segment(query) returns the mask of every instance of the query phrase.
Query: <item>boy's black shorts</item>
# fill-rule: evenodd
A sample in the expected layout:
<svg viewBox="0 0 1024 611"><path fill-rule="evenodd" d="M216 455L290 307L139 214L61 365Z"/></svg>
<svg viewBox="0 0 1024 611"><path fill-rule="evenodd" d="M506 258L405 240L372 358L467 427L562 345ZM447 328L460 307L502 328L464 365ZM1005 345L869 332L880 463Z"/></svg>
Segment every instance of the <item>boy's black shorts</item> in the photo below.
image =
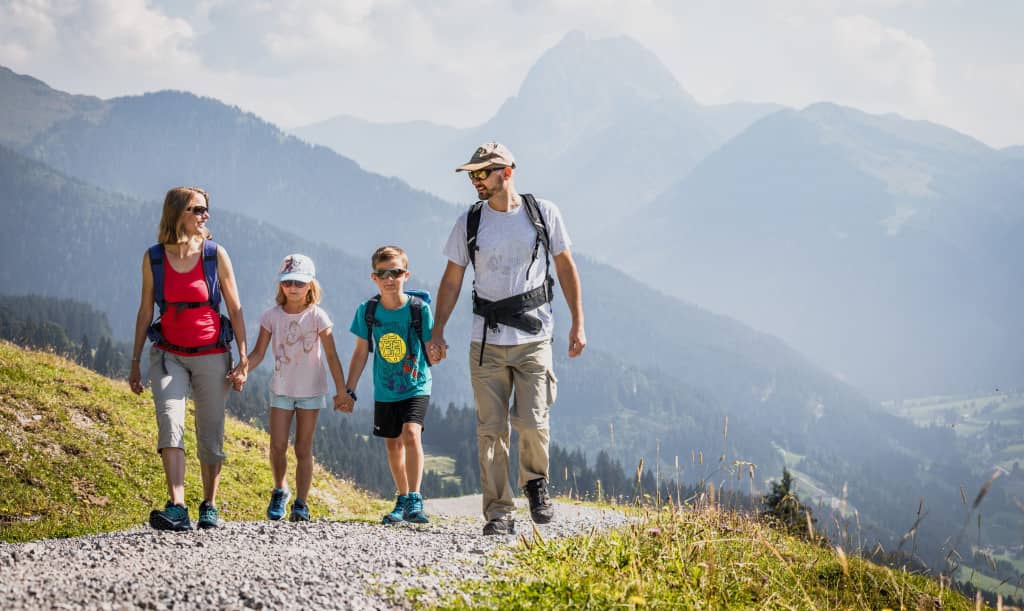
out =
<svg viewBox="0 0 1024 611"><path fill-rule="evenodd" d="M375 401L374 427L373 434L378 437L393 438L400 437L404 422L413 422L423 426L429 405L430 395L421 395L394 402Z"/></svg>

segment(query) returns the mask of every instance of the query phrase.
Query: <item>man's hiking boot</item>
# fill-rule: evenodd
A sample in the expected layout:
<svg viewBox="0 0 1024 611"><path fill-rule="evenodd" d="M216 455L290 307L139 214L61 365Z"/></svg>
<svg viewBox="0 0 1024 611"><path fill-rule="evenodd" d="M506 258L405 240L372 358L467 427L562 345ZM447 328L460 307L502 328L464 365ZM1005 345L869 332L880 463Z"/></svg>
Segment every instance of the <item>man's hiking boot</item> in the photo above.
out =
<svg viewBox="0 0 1024 611"><path fill-rule="evenodd" d="M266 514L268 519L275 521L281 520L284 516L286 512L286 507L287 503L290 498L290 491L283 489L273 489L271 499L268 505Z"/></svg>
<svg viewBox="0 0 1024 611"><path fill-rule="evenodd" d="M405 509L407 505L409 497L405 495L398 495L395 506L391 511L383 516L382 523L386 525L399 523L405 521Z"/></svg>
<svg viewBox="0 0 1024 611"><path fill-rule="evenodd" d="M149 523L151 527L157 530L180 531L191 530L191 524L188 513L188 509L184 506L175 504L168 500L164 509L151 511L149 518Z"/></svg>
<svg viewBox="0 0 1024 611"><path fill-rule="evenodd" d="M529 502L530 511L533 522L539 524L547 524L553 519L554 513L554 508L547 490L547 482L543 477L528 481L524 489Z"/></svg>
<svg viewBox="0 0 1024 611"><path fill-rule="evenodd" d="M515 535L514 518L510 515L492 519L487 522L483 528L483 535L489 536L492 535Z"/></svg>
<svg viewBox="0 0 1024 611"><path fill-rule="evenodd" d="M293 503L291 507L290 520L292 522L310 522L310 514L308 506L303 500L297 498Z"/></svg>
<svg viewBox="0 0 1024 611"><path fill-rule="evenodd" d="M423 509L423 499L421 494L417 492L410 492L408 496L403 515L404 520L408 522L424 524L430 522Z"/></svg>
<svg viewBox="0 0 1024 611"><path fill-rule="evenodd" d="M204 500L199 507L199 518L196 525L200 529L213 529L220 527L219 513L218 509L212 504Z"/></svg>

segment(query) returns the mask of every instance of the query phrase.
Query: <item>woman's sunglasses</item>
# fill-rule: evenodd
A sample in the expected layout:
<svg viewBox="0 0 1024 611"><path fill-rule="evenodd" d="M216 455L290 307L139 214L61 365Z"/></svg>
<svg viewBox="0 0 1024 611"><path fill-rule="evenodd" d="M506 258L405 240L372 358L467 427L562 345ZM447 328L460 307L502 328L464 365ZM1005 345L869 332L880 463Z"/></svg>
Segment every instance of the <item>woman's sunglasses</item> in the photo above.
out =
<svg viewBox="0 0 1024 611"><path fill-rule="evenodd" d="M209 211L209 208L206 206L197 205L199 206L194 206L190 208L186 208L185 212L190 212L197 216L201 216L205 214Z"/></svg>
<svg viewBox="0 0 1024 611"><path fill-rule="evenodd" d="M504 167L493 167L484 169L474 170L467 173L471 181L473 180L477 180L481 181L486 179L492 172L500 170L504 170Z"/></svg>
<svg viewBox="0 0 1024 611"><path fill-rule="evenodd" d="M397 278L405 274L407 270L399 268L389 269L375 270L374 275L378 278L383 280L386 279L392 279Z"/></svg>
<svg viewBox="0 0 1024 611"><path fill-rule="evenodd" d="M282 286L288 287L305 288L308 283L303 281L288 279L290 280L284 280L280 282Z"/></svg>

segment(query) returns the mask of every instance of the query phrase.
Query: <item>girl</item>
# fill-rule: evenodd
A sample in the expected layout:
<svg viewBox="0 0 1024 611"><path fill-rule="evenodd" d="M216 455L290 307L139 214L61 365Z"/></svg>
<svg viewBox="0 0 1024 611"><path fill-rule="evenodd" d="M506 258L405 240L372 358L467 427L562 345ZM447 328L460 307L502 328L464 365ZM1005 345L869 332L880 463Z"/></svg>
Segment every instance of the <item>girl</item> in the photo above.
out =
<svg viewBox="0 0 1024 611"><path fill-rule="evenodd" d="M319 412L324 406L328 388L323 362L326 358L336 389L345 389L344 373L337 355L330 317L317 305L321 300L321 286L316 282L313 260L299 253L284 258L279 272L276 305L262 314L258 339L248 359L250 369L258 366L263 359L268 345L272 340L275 369L270 387L270 459L274 480L274 487L267 510L269 520L279 520L285 515L285 507L291 495L285 484L289 433L294 413L296 422L295 442L297 496L291 507L290 521L310 521L307 498L311 483L313 466L312 443ZM333 399L335 409L351 412L351 408L336 394Z"/></svg>

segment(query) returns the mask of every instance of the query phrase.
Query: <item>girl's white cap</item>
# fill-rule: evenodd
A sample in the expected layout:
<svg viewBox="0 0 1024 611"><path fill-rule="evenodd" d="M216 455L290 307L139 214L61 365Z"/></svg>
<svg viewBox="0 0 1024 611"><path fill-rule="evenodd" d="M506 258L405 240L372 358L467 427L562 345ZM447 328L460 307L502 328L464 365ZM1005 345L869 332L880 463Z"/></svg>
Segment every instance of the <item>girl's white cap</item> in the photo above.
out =
<svg viewBox="0 0 1024 611"><path fill-rule="evenodd" d="M315 278L315 267L313 261L307 256L300 254L291 254L283 259L279 273L279 282L287 280L296 280L308 283Z"/></svg>

